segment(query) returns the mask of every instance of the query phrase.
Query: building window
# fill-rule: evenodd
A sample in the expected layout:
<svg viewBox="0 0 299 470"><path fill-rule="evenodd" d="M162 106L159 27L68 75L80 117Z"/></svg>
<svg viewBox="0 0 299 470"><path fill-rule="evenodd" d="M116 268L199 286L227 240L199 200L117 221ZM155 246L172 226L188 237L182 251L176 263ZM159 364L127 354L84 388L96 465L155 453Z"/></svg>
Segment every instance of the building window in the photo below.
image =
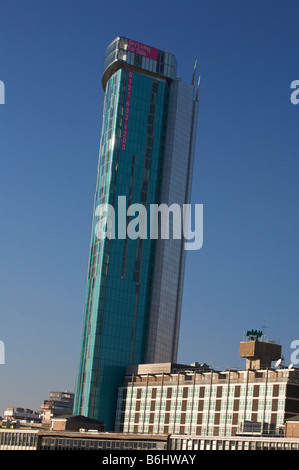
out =
<svg viewBox="0 0 299 470"><path fill-rule="evenodd" d="M280 385L279 388L279 396L285 396L286 392L286 385L284 384L282 385Z"/></svg>
<svg viewBox="0 0 299 470"><path fill-rule="evenodd" d="M282 425L284 422L284 414L282 414L278 413L277 416L277 425Z"/></svg>
<svg viewBox="0 0 299 470"><path fill-rule="evenodd" d="M285 400L283 399L279 399L278 402L278 409L279 411L283 411L285 407Z"/></svg>
<svg viewBox="0 0 299 470"><path fill-rule="evenodd" d="M229 400L228 403L228 410L232 411L233 410L234 402L233 400Z"/></svg>
<svg viewBox="0 0 299 470"><path fill-rule="evenodd" d="M272 407L272 401L271 399L267 399L266 402L265 408L266 410L271 411Z"/></svg>
<svg viewBox="0 0 299 470"><path fill-rule="evenodd" d="M264 399L262 398L263 399L259 399L258 406L258 410L263 410L264 408Z"/></svg>

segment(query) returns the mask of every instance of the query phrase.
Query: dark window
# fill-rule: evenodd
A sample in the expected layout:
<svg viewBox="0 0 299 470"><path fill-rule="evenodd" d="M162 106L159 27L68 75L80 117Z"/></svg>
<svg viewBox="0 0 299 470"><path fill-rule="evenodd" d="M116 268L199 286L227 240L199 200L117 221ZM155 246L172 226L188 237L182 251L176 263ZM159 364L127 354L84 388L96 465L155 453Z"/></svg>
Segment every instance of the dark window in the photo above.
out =
<svg viewBox="0 0 299 470"><path fill-rule="evenodd" d="M135 54L134 59L134 65L138 67L141 67L142 63L142 56Z"/></svg>

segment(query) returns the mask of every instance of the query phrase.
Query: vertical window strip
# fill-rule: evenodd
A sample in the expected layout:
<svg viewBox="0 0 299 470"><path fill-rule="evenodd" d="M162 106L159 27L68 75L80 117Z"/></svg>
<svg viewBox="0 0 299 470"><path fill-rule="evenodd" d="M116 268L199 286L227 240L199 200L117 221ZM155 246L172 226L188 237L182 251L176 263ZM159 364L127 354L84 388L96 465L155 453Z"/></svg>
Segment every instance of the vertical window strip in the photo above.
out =
<svg viewBox="0 0 299 470"><path fill-rule="evenodd" d="M133 200L134 182L135 178L136 162L136 156L134 153L132 159L131 174L128 203L129 207L131 205ZM126 237L124 245L124 250L123 254L122 267L121 278L125 279L126 273L127 258L128 248L128 237Z"/></svg>

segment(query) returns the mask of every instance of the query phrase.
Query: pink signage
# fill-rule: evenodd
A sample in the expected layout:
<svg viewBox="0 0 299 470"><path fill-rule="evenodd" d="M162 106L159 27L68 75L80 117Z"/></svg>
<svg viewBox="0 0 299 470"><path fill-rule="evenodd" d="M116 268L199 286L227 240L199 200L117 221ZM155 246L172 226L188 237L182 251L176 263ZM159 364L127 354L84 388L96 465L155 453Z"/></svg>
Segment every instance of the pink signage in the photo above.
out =
<svg viewBox="0 0 299 470"><path fill-rule="evenodd" d="M128 42L128 51L151 59L156 60L158 59L158 49L154 48L138 42L129 39Z"/></svg>
<svg viewBox="0 0 299 470"><path fill-rule="evenodd" d="M128 75L127 93L126 98L125 108L124 117L124 122L122 139L121 148L122 150L126 150L126 145L128 128L129 114L131 97L132 81L133 76L133 72L130 71Z"/></svg>

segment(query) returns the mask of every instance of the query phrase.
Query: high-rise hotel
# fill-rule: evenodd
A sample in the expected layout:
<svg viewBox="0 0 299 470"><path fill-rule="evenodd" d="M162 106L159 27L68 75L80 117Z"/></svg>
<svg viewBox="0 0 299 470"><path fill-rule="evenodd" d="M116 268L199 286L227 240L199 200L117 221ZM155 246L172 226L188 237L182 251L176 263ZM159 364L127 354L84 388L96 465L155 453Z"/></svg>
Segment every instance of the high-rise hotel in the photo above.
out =
<svg viewBox="0 0 299 470"><path fill-rule="evenodd" d="M126 224L131 221L126 209L134 204L142 204L146 209L152 204L179 205L190 204L190 199L198 108L198 85L194 84L195 68L189 84L177 77L177 65L175 56L169 52L157 49L124 37L117 37L108 47L105 54L102 84L105 94L97 180L95 196L80 359L74 413L105 421L107 430L112 430L114 425L117 389L129 364L175 362L177 357L185 261L184 238L140 237L118 236L120 221L116 218L115 236L98 237L97 228L102 213L97 210L100 205L108 204L114 208L116 214L125 215Z"/></svg>

